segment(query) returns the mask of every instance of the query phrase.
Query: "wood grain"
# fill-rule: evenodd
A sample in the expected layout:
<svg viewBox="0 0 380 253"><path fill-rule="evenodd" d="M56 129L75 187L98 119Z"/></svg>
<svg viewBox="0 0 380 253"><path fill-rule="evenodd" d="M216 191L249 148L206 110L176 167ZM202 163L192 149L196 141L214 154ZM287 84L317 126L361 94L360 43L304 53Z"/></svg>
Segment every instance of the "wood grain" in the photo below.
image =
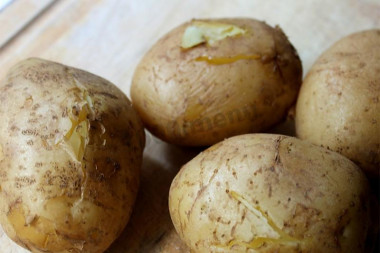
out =
<svg viewBox="0 0 380 253"><path fill-rule="evenodd" d="M126 1L114 0L37 0L17 0L0 14L0 79L4 77L8 69L17 62L28 57L40 57L87 70L103 77L118 85L128 96L132 76L135 67L145 52L163 35L175 26L192 18L225 17L248 17L264 20L271 25L280 25L298 51L302 60L305 74L316 59L324 50L341 37L356 31L380 27L380 2L376 0L322 0L318 1L308 0L265 0L186 0L182 1L172 0L130 0ZM145 153L141 188L132 220L118 240L109 248L108 253L153 252L186 252L185 247L180 244L171 224L167 206L167 194L171 180L182 165L200 151L180 148L169 145L150 137ZM28 252L10 241L0 228L0 253L23 253Z"/></svg>
<svg viewBox="0 0 380 253"><path fill-rule="evenodd" d="M52 5L56 0L18 0L10 3L2 10L0 17L0 49L3 47L27 27L31 23Z"/></svg>

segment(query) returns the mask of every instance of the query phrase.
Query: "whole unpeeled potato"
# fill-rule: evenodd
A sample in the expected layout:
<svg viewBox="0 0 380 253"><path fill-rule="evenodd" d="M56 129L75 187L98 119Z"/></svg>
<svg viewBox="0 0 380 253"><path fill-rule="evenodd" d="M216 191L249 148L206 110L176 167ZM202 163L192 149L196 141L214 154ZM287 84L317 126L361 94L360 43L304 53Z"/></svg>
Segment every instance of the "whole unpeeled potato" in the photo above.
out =
<svg viewBox="0 0 380 253"><path fill-rule="evenodd" d="M169 209L175 227L181 238L196 253L233 252L293 252L334 253L338 252L353 253L366 253L371 251L369 243L371 237L370 202L368 182L362 171L352 162L339 154L295 138L280 135L258 134L250 134L230 138L211 147L183 166L172 183L169 196Z"/></svg>
<svg viewBox="0 0 380 253"><path fill-rule="evenodd" d="M84 71L41 59L29 59L19 63L11 69L0 85L0 222L8 236L20 245L34 252L82 252L101 253L114 241L121 232L129 219L136 196L139 183L139 174L144 144L144 131L141 122L127 97L114 85L99 77Z"/></svg>
<svg viewBox="0 0 380 253"><path fill-rule="evenodd" d="M273 28L263 22L245 18L193 20L176 27L157 42L146 54L137 67L132 80L131 93L132 102L147 128L155 135L167 142L187 146L196 146L211 145L227 137L240 134L265 130L279 122L285 117L288 109L295 101L302 78L302 66L297 53L283 32L279 27Z"/></svg>
<svg viewBox="0 0 380 253"><path fill-rule="evenodd" d="M376 176L380 176L380 29L357 32L338 41L329 49L322 54L309 71L302 85L296 106L296 128L297 136L340 153L357 163L366 173Z"/></svg>

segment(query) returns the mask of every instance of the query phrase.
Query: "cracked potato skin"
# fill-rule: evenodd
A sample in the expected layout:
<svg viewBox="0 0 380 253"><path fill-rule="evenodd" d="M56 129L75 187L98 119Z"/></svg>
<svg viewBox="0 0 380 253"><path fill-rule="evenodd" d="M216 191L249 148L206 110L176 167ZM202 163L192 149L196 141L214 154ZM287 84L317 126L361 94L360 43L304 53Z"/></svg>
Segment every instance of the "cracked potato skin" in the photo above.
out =
<svg viewBox="0 0 380 253"><path fill-rule="evenodd" d="M296 132L298 137L340 153L353 161L371 177L378 180L380 173L380 29L374 29L353 34L341 39L321 55L309 71L302 85L296 107Z"/></svg>
<svg viewBox="0 0 380 253"><path fill-rule="evenodd" d="M21 62L12 68L0 86L0 186L0 222L8 236L20 245L34 252L82 252L101 253L114 241L121 232L129 219L138 189L140 169L145 136L142 124L127 97L114 85L99 77L84 71L41 59L32 58Z"/></svg>
<svg viewBox="0 0 380 253"><path fill-rule="evenodd" d="M169 207L172 220L177 231L182 239L193 251L198 253L231 252L287 252L304 252L327 253L344 252L349 253L370 252L365 245L366 238L370 232L369 191L368 183L362 171L352 162L339 154L293 137L267 134L248 134L230 138L211 147L183 166L172 183L169 195Z"/></svg>
<svg viewBox="0 0 380 253"><path fill-rule="evenodd" d="M200 146L211 145L228 137L240 134L263 131L279 122L284 118L289 107L295 102L302 79L302 67L300 59L296 51L280 28L273 28L263 22L252 19L236 18L228 19L193 20L176 27L157 42L146 54L140 62L135 71L132 82L131 91L132 102L142 119L146 127L155 135L165 141L184 146ZM193 21L216 22L233 25L246 30L245 34L225 38L216 42L212 45L202 44L186 49L181 48L181 39L186 29ZM211 64L207 61L198 59L208 57L220 63Z"/></svg>

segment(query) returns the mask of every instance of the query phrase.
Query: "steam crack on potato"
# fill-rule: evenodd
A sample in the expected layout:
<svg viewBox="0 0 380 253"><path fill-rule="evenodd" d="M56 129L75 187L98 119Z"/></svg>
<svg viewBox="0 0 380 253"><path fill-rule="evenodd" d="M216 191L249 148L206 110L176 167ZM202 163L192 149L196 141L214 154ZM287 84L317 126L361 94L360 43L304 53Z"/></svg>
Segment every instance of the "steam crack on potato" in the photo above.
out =
<svg viewBox="0 0 380 253"><path fill-rule="evenodd" d="M85 189L87 188L88 182L88 178L87 174L85 170L85 167L82 162L82 173L83 177L81 187L81 195L79 199L74 203L72 208L71 211L72 216L73 214L73 210L82 203L85 198Z"/></svg>
<svg viewBox="0 0 380 253"><path fill-rule="evenodd" d="M93 102L86 88L70 73L70 78L71 76L73 80L73 84L76 86L70 91L74 92L77 98L77 102L72 106L72 110L68 112L71 123L71 127L66 133L63 138L64 145L65 149L72 158L77 161L82 163L83 168L83 163L84 155L86 147L89 142L90 118L92 121L95 117L95 113L93 107Z"/></svg>
<svg viewBox="0 0 380 253"><path fill-rule="evenodd" d="M89 133L91 125L90 120L95 120L95 113L93 107L93 102L89 94L88 90L84 87L82 83L78 81L72 73L68 70L69 77L71 77L74 88L70 89L70 91L75 93L76 101L70 110L68 110L68 115L71 122L71 128L66 133L60 143L73 160L79 162L81 167L82 172L81 195L79 199L74 203L74 207L83 202L88 179L86 168L85 159L84 157L86 148L90 140Z"/></svg>
<svg viewBox="0 0 380 253"><path fill-rule="evenodd" d="M240 219L240 221L236 221L234 225L232 227L230 233L231 237L235 237L236 229L236 228L238 225L242 225L245 219L247 212L247 210L245 209L243 209L243 213Z"/></svg>
<svg viewBox="0 0 380 253"><path fill-rule="evenodd" d="M274 72L278 72L282 81L285 82L285 79L279 63L280 62L279 55L276 50L275 56L273 57L274 67Z"/></svg>
<svg viewBox="0 0 380 253"><path fill-rule="evenodd" d="M231 249L233 246L238 245L245 247L248 249L257 249L267 244L275 243L278 244L300 244L306 241L291 236L287 234L279 228L266 212L265 212L258 206L256 206L249 202L245 197L234 191L229 191L230 196L241 203L258 218L266 221L267 225L272 230L278 234L278 238L258 237L255 238L249 242L245 242L237 239L231 240L226 246L222 246L216 245L218 247Z"/></svg>
<svg viewBox="0 0 380 253"><path fill-rule="evenodd" d="M281 160L279 152L280 144L283 139L283 136L279 136L276 140L275 143L275 150L274 165L279 165L281 164Z"/></svg>
<svg viewBox="0 0 380 253"><path fill-rule="evenodd" d="M220 40L226 39L228 37L232 37L245 34L246 32L245 30L235 25L217 22L193 21L186 29L182 37L181 48L186 49L191 48L199 45L205 43L212 46L216 42Z"/></svg>
<svg viewBox="0 0 380 253"><path fill-rule="evenodd" d="M179 223L181 230L180 228L179 233L183 235L183 231L185 231L184 229L184 225L181 219L179 219ZM183 200L183 196L181 199L180 197L180 201L179 199L177 210L179 216L181 212L180 207Z"/></svg>
<svg viewBox="0 0 380 253"><path fill-rule="evenodd" d="M202 61L206 62L209 64L213 65L217 65L230 64L236 62L240 60L259 60L263 57L261 55L257 54L250 55L246 55L238 54L240 55L230 56L221 57L205 56L200 56L194 59L194 60L199 62Z"/></svg>
<svg viewBox="0 0 380 253"><path fill-rule="evenodd" d="M200 188L197 193L197 195L190 209L191 210L187 213L187 217L189 221L190 220L190 216L193 212L194 207L197 202L201 196L205 191L214 179L217 174L219 170L217 169L215 169L207 184L205 186L201 180Z"/></svg>

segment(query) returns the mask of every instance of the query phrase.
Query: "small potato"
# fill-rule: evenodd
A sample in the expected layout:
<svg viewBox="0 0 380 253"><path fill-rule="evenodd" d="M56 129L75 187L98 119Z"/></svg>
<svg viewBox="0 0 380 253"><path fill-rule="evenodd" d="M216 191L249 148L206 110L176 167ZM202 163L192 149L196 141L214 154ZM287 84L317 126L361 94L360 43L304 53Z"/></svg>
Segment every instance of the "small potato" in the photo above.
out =
<svg viewBox="0 0 380 253"><path fill-rule="evenodd" d="M370 202L368 182L361 170L352 162L339 154L292 137L266 134L249 134L230 138L211 147L186 164L173 180L169 195L169 209L175 227L181 238L196 253L233 252L280 252L287 253L292 252L335 253L339 252L352 253L365 253L370 252L365 242L371 231L369 206Z"/></svg>
<svg viewBox="0 0 380 253"><path fill-rule="evenodd" d="M342 154L352 160L368 174L377 179L380 174L380 29L360 32L346 37L335 43L332 47L322 54L309 71L302 85L296 108L296 128L297 136Z"/></svg>
<svg viewBox="0 0 380 253"><path fill-rule="evenodd" d="M102 78L81 70L40 59L28 59L14 66L0 85L0 186L0 222L8 236L20 245L34 252L82 252L101 253L116 239L126 225L132 210L139 184L139 171L141 164L145 137L143 127L128 98L115 86Z"/></svg>
<svg viewBox="0 0 380 253"><path fill-rule="evenodd" d="M273 28L264 23L253 19L236 18L228 19L193 20L172 30L154 45L137 66L132 82L131 93L132 102L146 126L152 133L165 141L179 145L192 146L211 145L227 137L239 134L265 130L282 120L286 115L287 110L295 101L302 78L302 68L300 60L295 50L279 27Z"/></svg>

